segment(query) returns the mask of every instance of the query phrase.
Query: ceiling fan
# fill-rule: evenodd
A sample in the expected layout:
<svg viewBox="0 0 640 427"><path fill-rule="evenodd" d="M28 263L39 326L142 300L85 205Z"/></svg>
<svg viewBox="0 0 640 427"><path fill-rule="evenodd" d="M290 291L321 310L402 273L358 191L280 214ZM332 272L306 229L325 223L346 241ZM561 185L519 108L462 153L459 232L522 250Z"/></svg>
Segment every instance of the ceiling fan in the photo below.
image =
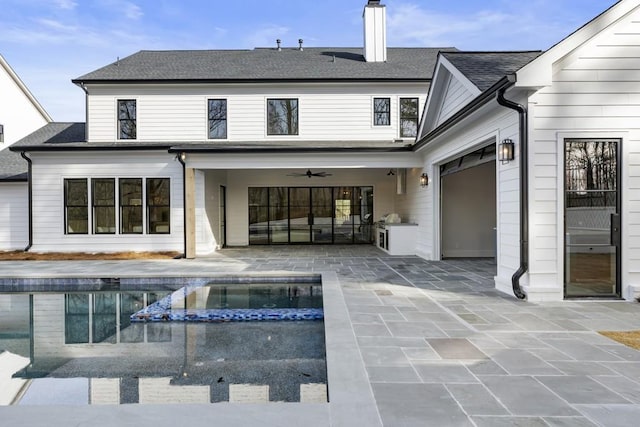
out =
<svg viewBox="0 0 640 427"><path fill-rule="evenodd" d="M310 169L309 169L304 173L297 173L287 174L287 176L293 176L300 177L305 176L309 178L314 177L325 177L333 175L324 171L320 172L312 173Z"/></svg>

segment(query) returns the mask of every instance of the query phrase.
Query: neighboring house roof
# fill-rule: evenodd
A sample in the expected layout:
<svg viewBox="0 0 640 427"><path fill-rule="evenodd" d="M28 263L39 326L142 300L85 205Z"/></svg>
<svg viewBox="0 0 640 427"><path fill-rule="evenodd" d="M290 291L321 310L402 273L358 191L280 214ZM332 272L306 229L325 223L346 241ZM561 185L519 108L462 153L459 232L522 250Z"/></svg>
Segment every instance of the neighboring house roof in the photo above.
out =
<svg viewBox="0 0 640 427"><path fill-rule="evenodd" d="M442 52L442 55L458 70L482 92L488 89L505 76L515 72L542 54L542 51L515 51L511 52Z"/></svg>
<svg viewBox="0 0 640 427"><path fill-rule="evenodd" d="M432 76L438 53L443 50L454 52L455 48L388 48L387 62L366 62L362 54L362 48L306 48L302 49L284 48L280 51L268 48L259 48L252 50L213 50L141 51L104 67L73 80L74 83L178 81L183 82L206 82L289 81L366 80L370 81L383 80L429 80Z"/></svg>
<svg viewBox="0 0 640 427"><path fill-rule="evenodd" d="M29 100L48 123L53 120L46 111L33 95L22 81L6 61L2 55L0 55L0 67L4 68L7 73Z"/></svg>

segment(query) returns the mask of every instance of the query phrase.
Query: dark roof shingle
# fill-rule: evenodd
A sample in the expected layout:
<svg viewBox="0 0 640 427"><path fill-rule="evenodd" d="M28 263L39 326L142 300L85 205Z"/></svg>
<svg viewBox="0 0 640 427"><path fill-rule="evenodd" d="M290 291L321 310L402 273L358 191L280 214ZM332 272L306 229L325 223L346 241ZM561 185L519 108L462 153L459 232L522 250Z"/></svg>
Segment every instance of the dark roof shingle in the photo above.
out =
<svg viewBox="0 0 640 427"><path fill-rule="evenodd" d="M297 49L285 48L281 50L266 48L260 48L252 50L196 50L150 51L144 50L72 80L76 83L84 82L171 81L237 81L302 80L427 80L431 78L439 51L455 51L455 48L389 48L387 54L387 62L381 63L365 62L361 48L305 48L301 51Z"/></svg>
<svg viewBox="0 0 640 427"><path fill-rule="evenodd" d="M513 52L443 52L442 55L463 74L482 92L488 89L496 83L502 78L515 72L542 54L542 51L515 51Z"/></svg>

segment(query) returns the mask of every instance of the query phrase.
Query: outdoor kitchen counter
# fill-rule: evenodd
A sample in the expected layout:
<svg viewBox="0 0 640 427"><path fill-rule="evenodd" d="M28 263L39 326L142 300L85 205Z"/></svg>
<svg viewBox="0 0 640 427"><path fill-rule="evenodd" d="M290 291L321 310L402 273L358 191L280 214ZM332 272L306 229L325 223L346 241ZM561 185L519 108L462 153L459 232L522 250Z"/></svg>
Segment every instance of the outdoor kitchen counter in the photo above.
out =
<svg viewBox="0 0 640 427"><path fill-rule="evenodd" d="M391 255L415 255L416 237L418 224L410 223L385 223L378 225L376 232L376 244L378 247Z"/></svg>

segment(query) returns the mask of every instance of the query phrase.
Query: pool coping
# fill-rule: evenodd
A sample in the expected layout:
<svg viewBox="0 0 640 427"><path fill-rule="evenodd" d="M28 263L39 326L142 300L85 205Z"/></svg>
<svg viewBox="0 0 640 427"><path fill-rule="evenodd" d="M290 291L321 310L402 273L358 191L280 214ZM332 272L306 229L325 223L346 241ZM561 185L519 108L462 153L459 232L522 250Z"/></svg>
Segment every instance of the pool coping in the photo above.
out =
<svg viewBox="0 0 640 427"><path fill-rule="evenodd" d="M241 277L250 282L283 280L288 281L303 278L310 280L321 279L323 292L328 392L329 403L283 403L253 404L219 403L207 405L119 405L105 407L95 406L74 406L72 412L63 407L45 406L16 406L0 407L1 418L10 423L34 426L49 426L53 416L59 424L91 425L95 427L118 425L155 425L159 420L152 421L163 413L175 416L178 412L184 424L199 421L204 417L215 417L218 421L241 425L259 424L264 427L282 425L283 418L294 424L303 424L307 426L350 426L358 423L369 426L383 426L352 325L338 276L334 271L315 271L314 273L272 274L193 274L190 278L213 278L217 280L235 280ZM32 276L28 278L0 278L0 292L17 292L7 289L19 284L42 283L42 279ZM49 275L49 291L55 284L73 277ZM77 275L77 279L83 278L86 282L97 279L95 283L109 284L112 279L93 278ZM149 274L137 276L127 274L127 278L148 279L148 284L155 280Z"/></svg>

